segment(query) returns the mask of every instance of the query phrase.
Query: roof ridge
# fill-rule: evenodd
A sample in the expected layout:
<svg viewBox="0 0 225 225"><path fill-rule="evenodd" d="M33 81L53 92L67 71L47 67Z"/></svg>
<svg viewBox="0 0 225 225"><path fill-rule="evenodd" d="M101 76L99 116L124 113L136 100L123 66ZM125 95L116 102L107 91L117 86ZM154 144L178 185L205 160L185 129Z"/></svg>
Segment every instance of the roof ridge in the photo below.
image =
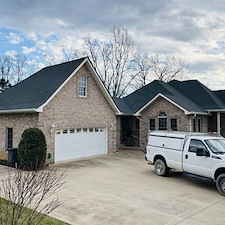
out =
<svg viewBox="0 0 225 225"><path fill-rule="evenodd" d="M51 67L55 67L66 64L79 61L80 59L82 61L83 60L89 57L87 57L86 55L86 57L82 57L77 59L71 60L64 62L63 62L56 64L47 66L42 68L43 69L50 68Z"/></svg>

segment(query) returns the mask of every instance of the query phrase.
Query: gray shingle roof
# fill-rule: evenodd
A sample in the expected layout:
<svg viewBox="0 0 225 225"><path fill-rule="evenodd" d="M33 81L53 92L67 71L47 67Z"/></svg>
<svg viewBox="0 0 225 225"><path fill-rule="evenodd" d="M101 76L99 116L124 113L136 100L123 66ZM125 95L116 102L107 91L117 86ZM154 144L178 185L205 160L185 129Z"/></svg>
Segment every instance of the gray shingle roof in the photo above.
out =
<svg viewBox="0 0 225 225"><path fill-rule="evenodd" d="M225 90L219 90L217 91L213 91L213 92L225 105Z"/></svg>
<svg viewBox="0 0 225 225"><path fill-rule="evenodd" d="M114 99L117 105L124 114L133 115L143 107L156 96L160 93L181 107L189 112L206 113L205 109L206 110L212 108L221 107L219 108L225 107L223 103L212 91L208 89L198 81L188 81L186 82L174 81L167 83L160 81L155 80L149 84L140 89L121 99L116 98Z"/></svg>
<svg viewBox="0 0 225 225"><path fill-rule="evenodd" d="M187 97L193 102L195 103L203 109L206 110L221 109L225 109L225 105L214 92L209 89L201 83L199 81L195 80L181 81L174 80L168 83Z"/></svg>
<svg viewBox="0 0 225 225"><path fill-rule="evenodd" d="M35 108L36 109L47 101L50 97L61 85L73 72L86 58L81 58L76 60L44 68L39 71L31 76L0 94L0 110L14 110L31 109Z"/></svg>

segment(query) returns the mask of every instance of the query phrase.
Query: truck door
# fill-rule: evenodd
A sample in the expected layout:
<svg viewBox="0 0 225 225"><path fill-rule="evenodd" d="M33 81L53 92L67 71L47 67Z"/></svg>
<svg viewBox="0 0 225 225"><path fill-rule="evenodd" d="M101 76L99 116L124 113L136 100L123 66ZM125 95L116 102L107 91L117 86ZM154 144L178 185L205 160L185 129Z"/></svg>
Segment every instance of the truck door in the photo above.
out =
<svg viewBox="0 0 225 225"><path fill-rule="evenodd" d="M186 172L202 176L206 177L210 177L211 160L210 153L206 146L205 145L201 140L192 139L189 141L189 145L187 142L183 154L183 170ZM196 155L197 149L203 149L204 153L205 152L204 156L198 156Z"/></svg>

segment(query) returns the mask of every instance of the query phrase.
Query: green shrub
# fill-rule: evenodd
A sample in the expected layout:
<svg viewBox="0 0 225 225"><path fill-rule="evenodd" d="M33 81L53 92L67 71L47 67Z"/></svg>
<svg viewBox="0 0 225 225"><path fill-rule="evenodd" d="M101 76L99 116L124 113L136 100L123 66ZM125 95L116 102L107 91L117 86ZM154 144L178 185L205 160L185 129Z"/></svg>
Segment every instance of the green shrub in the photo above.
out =
<svg viewBox="0 0 225 225"><path fill-rule="evenodd" d="M18 148L18 167L22 169L29 170L34 170L41 169L44 165L46 157L46 142L45 137L43 133L40 129L36 128L27 128L23 133Z"/></svg>

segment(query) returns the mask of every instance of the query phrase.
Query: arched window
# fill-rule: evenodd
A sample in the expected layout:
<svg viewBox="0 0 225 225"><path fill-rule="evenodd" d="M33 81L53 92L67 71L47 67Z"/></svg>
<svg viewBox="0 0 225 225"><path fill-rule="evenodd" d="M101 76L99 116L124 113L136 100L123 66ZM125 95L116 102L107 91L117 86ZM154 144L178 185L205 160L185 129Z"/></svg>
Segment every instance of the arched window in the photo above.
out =
<svg viewBox="0 0 225 225"><path fill-rule="evenodd" d="M159 130L167 130L167 116L165 112L161 111L158 116L159 128Z"/></svg>

